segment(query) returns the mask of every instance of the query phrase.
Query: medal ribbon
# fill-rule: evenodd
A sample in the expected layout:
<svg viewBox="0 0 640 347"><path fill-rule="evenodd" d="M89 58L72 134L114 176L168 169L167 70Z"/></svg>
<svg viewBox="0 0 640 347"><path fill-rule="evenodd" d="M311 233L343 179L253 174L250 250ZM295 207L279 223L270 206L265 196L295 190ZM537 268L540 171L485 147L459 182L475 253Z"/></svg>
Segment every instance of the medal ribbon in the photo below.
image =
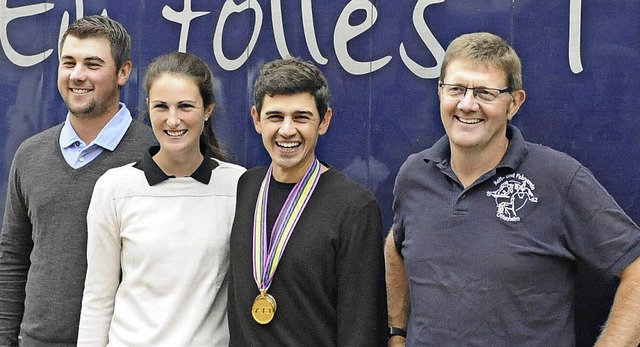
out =
<svg viewBox="0 0 640 347"><path fill-rule="evenodd" d="M321 172L321 163L314 157L314 161L301 180L297 183L289 194L276 220L272 230L270 244L267 245L267 206L269 187L272 175L273 165L270 166L260 188L254 214L253 235L253 273L254 279L260 291L266 291L270 286L277 267L295 226L311 196L318 182Z"/></svg>

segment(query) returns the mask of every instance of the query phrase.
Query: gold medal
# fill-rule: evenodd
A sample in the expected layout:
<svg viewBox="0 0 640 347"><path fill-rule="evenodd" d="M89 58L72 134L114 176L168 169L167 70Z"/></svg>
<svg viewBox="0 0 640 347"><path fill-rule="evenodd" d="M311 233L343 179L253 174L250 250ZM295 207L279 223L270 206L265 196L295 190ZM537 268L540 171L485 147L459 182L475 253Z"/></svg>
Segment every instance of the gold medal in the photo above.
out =
<svg viewBox="0 0 640 347"><path fill-rule="evenodd" d="M274 317L276 310L277 305L275 299L271 295L266 293L266 290L261 290L259 295L256 297L252 306L252 315L255 321L260 324L268 324Z"/></svg>

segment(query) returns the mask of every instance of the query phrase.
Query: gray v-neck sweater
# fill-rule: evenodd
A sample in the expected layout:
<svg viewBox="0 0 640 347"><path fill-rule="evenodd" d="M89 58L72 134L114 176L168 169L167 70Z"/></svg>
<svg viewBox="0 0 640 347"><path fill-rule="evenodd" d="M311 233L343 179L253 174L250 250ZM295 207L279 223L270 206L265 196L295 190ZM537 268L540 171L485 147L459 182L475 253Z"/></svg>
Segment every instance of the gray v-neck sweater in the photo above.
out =
<svg viewBox="0 0 640 347"><path fill-rule="evenodd" d="M10 172L3 226L0 236L0 345L16 345L17 330L21 330L22 346L52 345L75 345L77 335L86 268L86 214L95 182L106 170L138 160L149 146L156 142L150 127L134 120L114 152L105 150L98 157L79 169L74 169L69 166L62 155L58 142L62 125L55 126L26 140L17 150Z"/></svg>

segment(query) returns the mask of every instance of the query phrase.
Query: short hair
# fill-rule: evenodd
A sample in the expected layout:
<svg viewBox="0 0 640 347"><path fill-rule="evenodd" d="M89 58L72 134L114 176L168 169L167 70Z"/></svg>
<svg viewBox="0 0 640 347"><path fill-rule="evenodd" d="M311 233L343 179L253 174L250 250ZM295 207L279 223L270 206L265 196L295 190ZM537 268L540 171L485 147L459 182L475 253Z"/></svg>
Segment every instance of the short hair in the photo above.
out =
<svg viewBox="0 0 640 347"><path fill-rule="evenodd" d="M145 76L145 87L147 95L153 84L160 76L167 74L184 76L190 78L195 84L203 101L204 109L216 103L213 88L213 74L207 64L202 60L193 54L180 52L172 52L160 56L154 59L148 67ZM204 130L201 138L207 146L211 155L215 158L222 160L226 160L226 156L219 143L213 131L212 122L212 116L205 121Z"/></svg>
<svg viewBox="0 0 640 347"><path fill-rule="evenodd" d="M462 35L453 40L446 49L441 69L440 77L440 81L443 82L445 77L446 69L452 61L461 59L484 64L489 67L494 67L504 72L507 78L508 87L514 90L519 90L523 89L522 73L522 68L520 59L514 49L504 40L498 36L487 32L476 32Z"/></svg>
<svg viewBox="0 0 640 347"><path fill-rule="evenodd" d="M295 57L275 60L267 63L261 68L254 85L254 104L258 113L260 113L265 95L273 96L276 95L288 95L305 92L310 94L314 97L320 118L322 120L329 107L330 91L325 77L319 68L310 62Z"/></svg>
<svg viewBox="0 0 640 347"><path fill-rule="evenodd" d="M81 18L71 24L65 32L60 43L61 52L66 39L70 35L80 39L96 37L102 37L109 40L111 48L111 53L116 65L116 71L119 71L123 64L131 59L131 39L128 33L120 23L107 17L98 15L94 15Z"/></svg>

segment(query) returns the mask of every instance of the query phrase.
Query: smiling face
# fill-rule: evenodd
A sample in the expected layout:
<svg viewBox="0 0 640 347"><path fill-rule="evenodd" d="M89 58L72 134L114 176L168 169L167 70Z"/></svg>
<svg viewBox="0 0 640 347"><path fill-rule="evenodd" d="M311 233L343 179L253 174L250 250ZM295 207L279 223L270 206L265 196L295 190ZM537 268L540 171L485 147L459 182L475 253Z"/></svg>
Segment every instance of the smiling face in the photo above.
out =
<svg viewBox="0 0 640 347"><path fill-rule="evenodd" d="M263 143L272 160L274 178L280 182L287 183L297 183L308 169L312 164L319 135L325 134L328 129L333 111L329 108L321 121L314 98L310 93L296 93L298 94L284 95L264 96L260 115L254 105L251 111L256 131L261 134Z"/></svg>
<svg viewBox="0 0 640 347"><path fill-rule="evenodd" d="M205 107L197 85L192 79L184 75L164 73L154 80L148 91L148 108L153 131L159 143L161 148L157 155L159 160L169 159L174 162L178 162L192 159L198 161L201 156L199 140L204 128L204 122L211 115L214 105Z"/></svg>
<svg viewBox="0 0 640 347"><path fill-rule="evenodd" d="M92 37L81 39L71 36L67 36L61 51L61 56L58 71L58 89L72 116L85 119L108 118L112 117L119 110L119 87L124 85L131 70L131 62L125 62L121 68L117 70L108 39L101 37Z"/></svg>
<svg viewBox="0 0 640 347"><path fill-rule="evenodd" d="M525 92L521 90L500 94L497 100L492 103L480 103L473 97L473 91L469 90L461 100L453 100L444 95L439 87L439 91L441 119L450 141L452 154L456 151L479 153L493 152L503 154L507 143L506 132L507 122L512 119L525 99ZM444 83L468 87L507 88L507 79L505 73L497 68L467 60L454 60L447 66Z"/></svg>

